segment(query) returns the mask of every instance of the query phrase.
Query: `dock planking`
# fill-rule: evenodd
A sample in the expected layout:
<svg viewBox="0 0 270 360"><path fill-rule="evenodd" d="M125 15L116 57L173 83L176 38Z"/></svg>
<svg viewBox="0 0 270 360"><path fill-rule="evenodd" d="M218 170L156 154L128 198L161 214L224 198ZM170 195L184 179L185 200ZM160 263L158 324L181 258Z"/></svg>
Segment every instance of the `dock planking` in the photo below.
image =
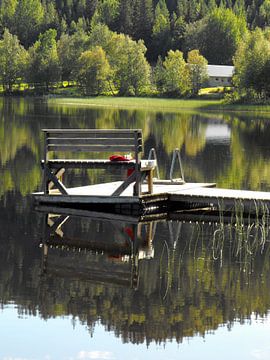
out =
<svg viewBox="0 0 270 360"><path fill-rule="evenodd" d="M102 183L93 185L70 188L67 188L68 195L62 195L58 189L50 190L49 194L47 195L42 192L34 193L35 198L41 201L43 198L43 202L60 202L65 200L69 202L73 202L72 198L77 200L76 201L84 203L89 202L96 202L99 197L101 202L109 202L116 203L120 202L137 203L142 199L147 200L158 196L163 197L173 193L186 190L187 191L195 188L199 188L215 186L215 184L209 183L193 183L175 184L171 182L169 185L166 181L163 185L159 180L157 184L154 182L152 194L147 194L148 184L142 184L142 195L138 196L133 196L133 186L132 184L127 188L117 197L112 197L111 194L115 189L117 189L122 182L120 181L114 181L116 182Z"/></svg>
<svg viewBox="0 0 270 360"><path fill-rule="evenodd" d="M182 183L165 182L159 181L153 183L153 190L152 194L147 194L147 184L142 184L142 194L139 196L133 196L133 188L132 184L125 189L120 196L111 196L114 190L118 188L121 181L112 182L71 188L67 188L68 195L63 195L56 189L50 190L49 194L45 194L41 192L34 194L36 202L46 204L52 204L61 206L74 205L72 206L98 205L107 204L112 205L123 205L130 206L135 205L136 209L140 209L144 210L156 205L160 205L182 209L209 207L227 211L231 211L240 206L244 212L255 212L260 210L263 204L270 207L270 193L264 192L215 188L213 183Z"/></svg>
<svg viewBox="0 0 270 360"><path fill-rule="evenodd" d="M263 203L266 205L270 205L270 192L265 192L242 190L227 189L217 188L194 188L192 189L186 189L174 191L173 193L170 193L170 201L174 202L185 203L194 202L198 204L204 205L208 205L217 206L221 208L226 207L231 208L239 205L247 208L256 210Z"/></svg>

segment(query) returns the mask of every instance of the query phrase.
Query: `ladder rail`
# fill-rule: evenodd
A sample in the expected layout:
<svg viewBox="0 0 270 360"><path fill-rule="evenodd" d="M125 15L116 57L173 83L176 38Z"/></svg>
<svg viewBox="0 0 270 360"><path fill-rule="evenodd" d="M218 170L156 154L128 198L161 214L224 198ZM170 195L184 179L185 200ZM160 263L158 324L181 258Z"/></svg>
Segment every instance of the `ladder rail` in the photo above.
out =
<svg viewBox="0 0 270 360"><path fill-rule="evenodd" d="M184 173L182 164L180 151L177 147L173 152L172 163L171 161L170 176L170 181L173 182L174 182L173 176L174 170L176 159L178 159L178 161L180 169L181 178L184 182L185 181L184 177Z"/></svg>

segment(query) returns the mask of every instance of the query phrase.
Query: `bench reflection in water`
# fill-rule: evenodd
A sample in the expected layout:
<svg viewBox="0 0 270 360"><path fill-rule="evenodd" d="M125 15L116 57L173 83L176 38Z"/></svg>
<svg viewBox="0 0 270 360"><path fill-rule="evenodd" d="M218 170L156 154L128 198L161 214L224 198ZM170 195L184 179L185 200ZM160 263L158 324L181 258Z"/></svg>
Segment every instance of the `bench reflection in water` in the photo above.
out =
<svg viewBox="0 0 270 360"><path fill-rule="evenodd" d="M138 267L140 259L151 259L154 254L152 243L155 233L155 222L151 221L141 222L140 219L120 215L118 220L112 219L113 215L109 214L95 213L91 212L87 217L83 217L74 215L70 215L61 209L62 214L48 213L44 214L44 227L42 243L39 245L43 248L42 265L42 271L44 275L49 272L59 276L83 278L94 281L108 282L131 287L136 288L138 284ZM80 216L83 213L79 211Z"/></svg>

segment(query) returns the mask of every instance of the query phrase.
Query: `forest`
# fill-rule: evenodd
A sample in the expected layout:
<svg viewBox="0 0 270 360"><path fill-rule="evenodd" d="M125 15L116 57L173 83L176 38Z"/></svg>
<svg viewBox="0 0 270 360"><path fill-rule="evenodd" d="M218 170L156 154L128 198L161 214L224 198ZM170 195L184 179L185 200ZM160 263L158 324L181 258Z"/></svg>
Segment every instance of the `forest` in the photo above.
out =
<svg viewBox="0 0 270 360"><path fill-rule="evenodd" d="M196 96L201 88L207 84L206 64L235 65L234 92L229 96L235 101L241 98L268 100L270 93L267 83L270 65L270 33L268 29L270 22L270 0L82 0L0 0L0 79L4 92L10 93L27 83L27 89L48 91L59 82L65 82L69 85L76 84L84 95L110 94L115 95L158 95L170 97L183 97Z"/></svg>

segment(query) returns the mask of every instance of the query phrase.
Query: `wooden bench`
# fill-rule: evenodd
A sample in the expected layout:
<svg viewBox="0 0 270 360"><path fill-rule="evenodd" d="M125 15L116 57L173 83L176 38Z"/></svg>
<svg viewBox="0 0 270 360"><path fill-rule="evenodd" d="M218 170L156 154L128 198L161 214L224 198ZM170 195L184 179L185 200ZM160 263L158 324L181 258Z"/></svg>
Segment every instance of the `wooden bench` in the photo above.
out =
<svg viewBox="0 0 270 360"><path fill-rule="evenodd" d="M138 129L134 130L124 129L115 130L81 129L44 129L45 140L44 151L44 158L42 165L44 172L44 194L48 194L53 185L64 195L68 195L68 190L61 181L61 177L65 170L77 168L84 169L104 169L108 170L119 169L131 169L130 174L116 190L110 196L119 196L128 186L134 182L134 196L140 196L142 191L141 186L145 178L148 177L148 192L152 194L152 174L154 166L151 162L142 162L141 157L143 146L142 131ZM133 158L129 161L112 161L108 159L71 159L66 157L66 153L75 153L73 152L98 153L118 154L125 154L130 153ZM64 158L55 157L59 152L64 153ZM49 156L53 153L53 157Z"/></svg>

